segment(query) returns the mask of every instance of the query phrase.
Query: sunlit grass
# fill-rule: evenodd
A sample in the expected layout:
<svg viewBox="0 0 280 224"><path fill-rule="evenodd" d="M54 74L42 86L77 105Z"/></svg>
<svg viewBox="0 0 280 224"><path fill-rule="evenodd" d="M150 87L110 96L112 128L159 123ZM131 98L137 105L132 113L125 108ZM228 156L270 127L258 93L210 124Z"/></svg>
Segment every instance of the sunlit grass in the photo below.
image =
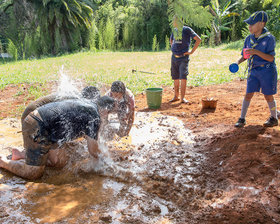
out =
<svg viewBox="0 0 280 224"><path fill-rule="evenodd" d="M59 72L63 66L66 74L74 79L81 80L87 84L96 85L101 83L110 84L116 80L122 80L135 93L143 92L146 88L151 87L169 86L173 84L170 75L170 63L171 51L163 51L161 52L86 52L67 55L59 57L36 60L28 60L8 63L0 65L0 89L9 84L30 83L38 83L42 84L42 89L47 81L59 80L60 76ZM228 82L239 77L247 77L244 73L247 63L243 63L237 73L233 74L229 72L228 67L231 63L236 62L240 56L240 49L232 50L225 50L225 46L214 48L199 48L191 57L189 69L188 85L194 86L216 84ZM43 95L39 88L30 89L30 95ZM276 62L279 68L280 62L280 49L278 48L276 52L277 55ZM151 74L141 73L141 71L151 72L156 74ZM136 73L131 71L136 68Z"/></svg>

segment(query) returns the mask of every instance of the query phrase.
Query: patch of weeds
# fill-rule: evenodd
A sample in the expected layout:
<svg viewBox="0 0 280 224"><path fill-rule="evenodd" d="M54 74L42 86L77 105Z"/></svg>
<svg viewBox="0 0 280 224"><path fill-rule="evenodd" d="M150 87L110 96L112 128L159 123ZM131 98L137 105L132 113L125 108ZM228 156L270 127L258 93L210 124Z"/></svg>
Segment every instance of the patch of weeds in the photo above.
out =
<svg viewBox="0 0 280 224"><path fill-rule="evenodd" d="M10 113L9 117L21 117L22 114L25 109L25 105L23 104L19 105L17 105L16 108L12 109Z"/></svg>
<svg viewBox="0 0 280 224"><path fill-rule="evenodd" d="M203 72L198 74L197 74L191 77L190 80L190 84L193 86L200 86L204 85L205 78L205 74Z"/></svg>
<svg viewBox="0 0 280 224"><path fill-rule="evenodd" d="M23 85L22 84L19 88L18 92L12 97L15 97L20 96L24 94L24 89L25 89Z"/></svg>
<svg viewBox="0 0 280 224"><path fill-rule="evenodd" d="M35 99L34 96L33 96L29 94L25 96L22 103L25 104L31 100L32 101Z"/></svg>
<svg viewBox="0 0 280 224"><path fill-rule="evenodd" d="M238 41L227 43L229 44L225 44L227 45L222 48L225 50L227 50L231 49L236 50L240 50L240 52L243 47L244 43L244 41L242 40L238 40Z"/></svg>
<svg viewBox="0 0 280 224"><path fill-rule="evenodd" d="M24 94L24 91L23 90L19 90L13 97L15 97L20 96Z"/></svg>
<svg viewBox="0 0 280 224"><path fill-rule="evenodd" d="M28 95L30 95L27 97L32 98L30 97L31 95L33 99L34 98L36 99L44 95L45 91L42 90L42 86L38 86L36 85L34 86L30 86L28 89Z"/></svg>
<svg viewBox="0 0 280 224"><path fill-rule="evenodd" d="M20 104L22 105L18 105L15 111L16 115L17 116L21 116L21 115L25 109L25 104Z"/></svg>

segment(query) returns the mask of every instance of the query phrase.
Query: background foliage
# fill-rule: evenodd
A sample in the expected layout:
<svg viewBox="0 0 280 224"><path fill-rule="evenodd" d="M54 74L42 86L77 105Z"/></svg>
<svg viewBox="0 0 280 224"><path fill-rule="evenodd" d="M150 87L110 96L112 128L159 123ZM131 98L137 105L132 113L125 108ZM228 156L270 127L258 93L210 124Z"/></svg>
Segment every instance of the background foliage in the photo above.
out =
<svg viewBox="0 0 280 224"><path fill-rule="evenodd" d="M67 0L1 0L0 5L0 53L8 52L12 55L14 60L21 59L39 58L43 56L59 55L84 50L96 51L101 50L120 51L151 50L155 51L169 49L168 40L172 30L172 20L175 16L180 18L181 22L193 28L201 37L205 46L216 45L241 40L248 34L247 25L243 22L253 11L264 10L268 13L270 19L267 26L278 40L280 36L280 0L187 0Z"/></svg>

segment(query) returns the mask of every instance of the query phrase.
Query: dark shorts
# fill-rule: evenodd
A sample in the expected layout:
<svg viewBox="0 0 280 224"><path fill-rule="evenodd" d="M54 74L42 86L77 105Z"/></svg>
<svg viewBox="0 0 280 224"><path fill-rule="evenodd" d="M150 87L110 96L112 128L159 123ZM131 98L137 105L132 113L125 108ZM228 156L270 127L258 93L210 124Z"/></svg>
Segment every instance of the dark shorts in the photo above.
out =
<svg viewBox="0 0 280 224"><path fill-rule="evenodd" d="M171 75L173 80L180 79L187 79L187 76L189 73L188 69L189 59L188 57L176 58L173 56L172 55L171 62Z"/></svg>
<svg viewBox="0 0 280 224"><path fill-rule="evenodd" d="M31 116L29 115L23 120L22 125L22 131L23 137L24 147L26 150L26 157L25 157L27 166L28 165L35 166L42 166L46 165L47 161L48 153L51 147L51 145L42 143L45 142L39 134L40 132L40 128L38 122ZM29 113L38 116L40 115L36 111Z"/></svg>
<svg viewBox="0 0 280 224"><path fill-rule="evenodd" d="M261 89L261 92L265 95L273 95L277 93L277 73L276 66L273 64L268 64L261 67L259 67L253 68L247 80L247 88L246 93L260 92Z"/></svg>

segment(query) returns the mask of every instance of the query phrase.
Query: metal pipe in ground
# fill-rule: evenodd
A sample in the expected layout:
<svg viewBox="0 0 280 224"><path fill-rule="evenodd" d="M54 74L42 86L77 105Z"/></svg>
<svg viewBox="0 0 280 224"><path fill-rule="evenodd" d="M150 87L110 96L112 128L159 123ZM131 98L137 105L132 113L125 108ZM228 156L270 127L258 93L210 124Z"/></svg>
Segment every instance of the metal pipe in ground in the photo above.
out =
<svg viewBox="0 0 280 224"><path fill-rule="evenodd" d="M156 74L156 73L144 71L136 70L137 69L132 69L132 73L137 72L151 74Z"/></svg>

